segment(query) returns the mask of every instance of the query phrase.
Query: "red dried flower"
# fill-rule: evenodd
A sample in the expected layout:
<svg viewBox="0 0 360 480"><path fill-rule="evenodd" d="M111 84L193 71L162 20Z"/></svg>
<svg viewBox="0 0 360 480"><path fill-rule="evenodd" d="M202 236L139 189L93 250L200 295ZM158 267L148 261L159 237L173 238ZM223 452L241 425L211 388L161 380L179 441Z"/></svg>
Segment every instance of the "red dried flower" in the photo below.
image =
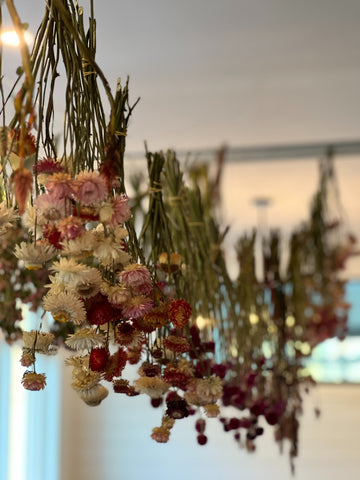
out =
<svg viewBox="0 0 360 480"><path fill-rule="evenodd" d="M142 344L140 347L136 348L129 348L127 349L128 361L129 364L134 365L138 363L140 359L142 351Z"/></svg>
<svg viewBox="0 0 360 480"><path fill-rule="evenodd" d="M158 359L162 358L163 354L163 353L162 349L158 348L154 348L151 353L152 353L153 358L158 360Z"/></svg>
<svg viewBox="0 0 360 480"><path fill-rule="evenodd" d="M145 325L149 325L149 327L156 328L160 328L165 325L168 321L168 305L164 303L161 303L144 316L144 320Z"/></svg>
<svg viewBox="0 0 360 480"><path fill-rule="evenodd" d="M189 351L190 349L190 345L184 336L168 335L164 340L163 344L166 349L176 352L181 353L185 353Z"/></svg>
<svg viewBox="0 0 360 480"><path fill-rule="evenodd" d="M192 343L194 347L198 347L201 345L200 332L199 327L198 329L197 325L192 325L189 330L190 332Z"/></svg>
<svg viewBox="0 0 360 480"><path fill-rule="evenodd" d="M89 362L90 369L97 372L101 372L105 370L106 365L109 358L109 352L106 348L102 347L100 347L92 350L90 355Z"/></svg>
<svg viewBox="0 0 360 480"><path fill-rule="evenodd" d="M151 406L154 408L158 408L163 402L163 398L161 397L159 398L151 398Z"/></svg>
<svg viewBox="0 0 360 480"><path fill-rule="evenodd" d="M102 295L98 295L92 298L86 305L87 317L89 324L94 325L101 325L105 324L114 320L115 314L114 310L111 305L106 298Z"/></svg>
<svg viewBox="0 0 360 480"><path fill-rule="evenodd" d="M195 426L196 431L200 434L203 434L205 430L206 426L206 420L201 418L196 421Z"/></svg>
<svg viewBox="0 0 360 480"><path fill-rule="evenodd" d="M206 444L207 442L207 438L204 434L200 434L197 436L197 440L198 444L202 446Z"/></svg>
<svg viewBox="0 0 360 480"><path fill-rule="evenodd" d="M135 328L142 332L146 333L150 333L154 331L156 328L148 323L145 319L146 318L146 314L145 317L141 317L132 319L133 324Z"/></svg>
<svg viewBox="0 0 360 480"><path fill-rule="evenodd" d="M138 373L139 373L140 376L144 376L151 377L159 376L160 372L160 368L159 365L153 364L148 362L144 362L141 366Z"/></svg>
<svg viewBox="0 0 360 480"><path fill-rule="evenodd" d="M117 179L121 174L120 170L121 158L120 148L116 141L110 138L109 143L105 147L105 156L102 160L99 169L100 173L104 178L109 192L111 191Z"/></svg>
<svg viewBox="0 0 360 480"><path fill-rule="evenodd" d="M166 415L174 419L180 419L188 417L189 415L187 408L187 402L183 399L179 399L181 400L167 402L167 406Z"/></svg>
<svg viewBox="0 0 360 480"><path fill-rule="evenodd" d="M59 163L53 159L49 157L45 158L45 156L43 159L39 161L34 165L33 166L33 172L39 174L51 174L63 171L63 166Z"/></svg>
<svg viewBox="0 0 360 480"><path fill-rule="evenodd" d="M118 325L117 326L115 330L115 338L116 342L122 345L126 346L132 343L134 336L135 328L130 323L126 322L123 322Z"/></svg>
<svg viewBox="0 0 360 480"><path fill-rule="evenodd" d="M54 247L58 249L62 249L62 247L60 243L62 239L62 233L58 230L54 224L45 224L43 228L43 235Z"/></svg>
<svg viewBox="0 0 360 480"><path fill-rule="evenodd" d="M126 351L120 348L117 352L110 356L107 363L104 378L108 381L112 381L114 377L119 377L126 365L127 359L127 355Z"/></svg>
<svg viewBox="0 0 360 480"><path fill-rule="evenodd" d="M191 307L188 302L182 299L179 299L172 302L169 309L169 317L174 326L179 329L184 327L189 321L192 311Z"/></svg>
<svg viewBox="0 0 360 480"><path fill-rule="evenodd" d="M125 379L117 379L113 381L113 388L115 393L119 393L128 394L129 391L131 387L129 384L129 381Z"/></svg>
<svg viewBox="0 0 360 480"><path fill-rule="evenodd" d="M190 376L182 370L174 365L169 363L165 368L162 377L165 382L175 387L181 388L182 390L186 390L187 383L189 382Z"/></svg>

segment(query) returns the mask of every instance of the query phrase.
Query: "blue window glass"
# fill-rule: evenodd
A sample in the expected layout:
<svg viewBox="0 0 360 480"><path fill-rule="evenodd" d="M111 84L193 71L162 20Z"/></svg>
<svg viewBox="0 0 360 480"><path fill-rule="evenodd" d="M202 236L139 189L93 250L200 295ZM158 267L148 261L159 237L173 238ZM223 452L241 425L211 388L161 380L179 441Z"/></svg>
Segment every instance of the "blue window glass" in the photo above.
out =
<svg viewBox="0 0 360 480"><path fill-rule="evenodd" d="M352 305L349 311L348 326L348 336L342 341L335 339L329 339L317 346L313 352L307 363L307 367L313 377L317 382L336 383L348 382L351 383L360 383L360 280L353 280L348 282L346 289L346 300Z"/></svg>

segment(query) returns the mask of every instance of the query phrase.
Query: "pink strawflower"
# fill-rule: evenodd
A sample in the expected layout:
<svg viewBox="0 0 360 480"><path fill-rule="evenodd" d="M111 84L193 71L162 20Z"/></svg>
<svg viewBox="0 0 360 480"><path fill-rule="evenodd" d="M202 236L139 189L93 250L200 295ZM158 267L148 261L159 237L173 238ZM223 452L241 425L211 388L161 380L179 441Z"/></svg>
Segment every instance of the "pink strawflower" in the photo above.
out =
<svg viewBox="0 0 360 480"><path fill-rule="evenodd" d="M107 194L107 190L105 182L98 172L89 171L91 172L85 171L80 173L77 177L76 183L77 187L76 195L75 195L78 201L85 205L90 205L97 204L104 200Z"/></svg>
<svg viewBox="0 0 360 480"><path fill-rule="evenodd" d="M159 443L167 443L169 440L170 434L170 430L164 427L157 427L153 428L151 436L152 439Z"/></svg>
<svg viewBox="0 0 360 480"><path fill-rule="evenodd" d="M40 374L33 372L28 371L24 373L22 380L22 384L25 389L33 391L37 391L42 390L45 388L46 384L46 378L45 374Z"/></svg>
<svg viewBox="0 0 360 480"><path fill-rule="evenodd" d="M122 313L124 317L129 319L131 318L135 319L141 317L150 312L153 307L153 303L151 299L142 295L138 295L132 297L124 304L122 309Z"/></svg>
<svg viewBox="0 0 360 480"><path fill-rule="evenodd" d="M34 205L39 215L48 221L56 221L65 216L65 206L64 201L57 198L49 194L43 194L38 196L34 200Z"/></svg>
<svg viewBox="0 0 360 480"><path fill-rule="evenodd" d="M138 286L136 286L136 293L140 295L146 295L144 296L150 295L153 290L153 286L152 282L147 282L149 283L145 283Z"/></svg>
<svg viewBox="0 0 360 480"><path fill-rule="evenodd" d="M131 215L131 211L128 205L128 197L123 194L121 195L116 195L113 200L113 214L109 223L114 227L119 224L123 224L129 219Z"/></svg>
<svg viewBox="0 0 360 480"><path fill-rule="evenodd" d="M77 217L66 217L58 223L57 230L62 234L62 238L68 240L72 240L80 236L85 230L85 228L81 219Z"/></svg>
<svg viewBox="0 0 360 480"><path fill-rule="evenodd" d="M55 198L59 199L70 198L74 195L76 187L76 179L71 178L70 174L64 173L58 172L60 173L55 173L49 177L49 179L45 185L49 193Z"/></svg>
<svg viewBox="0 0 360 480"><path fill-rule="evenodd" d="M135 263L134 264L130 264L124 268L120 275L120 278L122 282L131 287L140 287L145 284L145 286L151 286L151 275L149 271L145 266Z"/></svg>

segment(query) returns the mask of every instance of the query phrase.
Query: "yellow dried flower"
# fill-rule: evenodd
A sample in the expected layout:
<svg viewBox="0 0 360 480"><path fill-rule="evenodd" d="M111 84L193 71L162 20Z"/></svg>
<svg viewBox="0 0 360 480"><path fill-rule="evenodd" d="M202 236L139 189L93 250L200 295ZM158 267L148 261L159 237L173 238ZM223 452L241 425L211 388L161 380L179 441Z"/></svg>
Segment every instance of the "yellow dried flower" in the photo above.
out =
<svg viewBox="0 0 360 480"><path fill-rule="evenodd" d="M148 395L152 398L159 398L169 389L170 385L165 382L159 377L155 376L156 377L140 377L134 381L134 387L136 391L142 394L143 393Z"/></svg>
<svg viewBox="0 0 360 480"><path fill-rule="evenodd" d="M208 404L204 406L205 412L207 417L209 418L213 418L217 417L220 413L220 410L218 405L214 403L210 404Z"/></svg>

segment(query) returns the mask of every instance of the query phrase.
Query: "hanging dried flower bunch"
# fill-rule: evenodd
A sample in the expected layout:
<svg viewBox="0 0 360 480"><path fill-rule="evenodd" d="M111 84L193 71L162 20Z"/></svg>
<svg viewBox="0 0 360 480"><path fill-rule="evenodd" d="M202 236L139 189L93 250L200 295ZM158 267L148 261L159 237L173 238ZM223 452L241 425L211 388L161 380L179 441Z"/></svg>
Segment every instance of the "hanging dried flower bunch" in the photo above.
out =
<svg viewBox="0 0 360 480"><path fill-rule="evenodd" d="M252 451L266 424L274 427L276 441L291 440L291 458L297 455L297 436L303 386L308 386L312 379L304 375L303 360L320 341L335 336L344 337L348 306L344 301L344 283L338 279L338 272L353 249L353 241L333 240L338 225L328 223L328 186L334 178L330 162L323 165L319 191L315 198L310 219L291 239L291 252L287 273L281 273L279 234L274 232L264 245L265 280L256 279L254 247L255 234L241 238L238 243L239 275L235 281L229 277L222 243L228 230L220 225L215 214L219 190L220 169L213 182L207 169L191 169L187 182L174 152L146 153L148 173L145 195L138 182L133 199L136 208L131 209L125 188L124 165L125 142L129 118L135 106L129 103L128 84L118 84L114 95L95 59L95 21L92 2L88 32L84 26L82 9L74 1L48 0L31 55L22 41L23 84L15 98L13 120L1 130L1 150L3 193L0 207L1 265L0 299L8 315L0 317L0 326L7 341L14 341L21 335L24 343L21 363L26 369L21 383L28 390L40 390L46 387L46 374L36 372L36 356L54 354L58 346L65 346L71 353L65 362L73 369L73 389L88 406L100 405L110 391L128 396L147 395L155 408L163 406L161 424L150 435L158 443L168 442L174 422L193 414L198 444L206 445L206 419L219 418L226 432L232 432L237 443ZM52 125L58 62L64 64L66 87L65 117L62 151L55 141ZM39 329L28 332L22 330L19 300L39 313ZM12 1L6 3L21 38L22 25ZM127 364L138 365L138 377L132 382L125 378ZM49 331L43 331L43 315L49 318ZM135 215L143 225L137 235L134 221ZM140 209L144 196L149 198L145 213ZM104 89L109 106L105 109L101 93ZM19 165L15 169L10 162L16 155ZM239 414L226 415L229 406Z"/></svg>

